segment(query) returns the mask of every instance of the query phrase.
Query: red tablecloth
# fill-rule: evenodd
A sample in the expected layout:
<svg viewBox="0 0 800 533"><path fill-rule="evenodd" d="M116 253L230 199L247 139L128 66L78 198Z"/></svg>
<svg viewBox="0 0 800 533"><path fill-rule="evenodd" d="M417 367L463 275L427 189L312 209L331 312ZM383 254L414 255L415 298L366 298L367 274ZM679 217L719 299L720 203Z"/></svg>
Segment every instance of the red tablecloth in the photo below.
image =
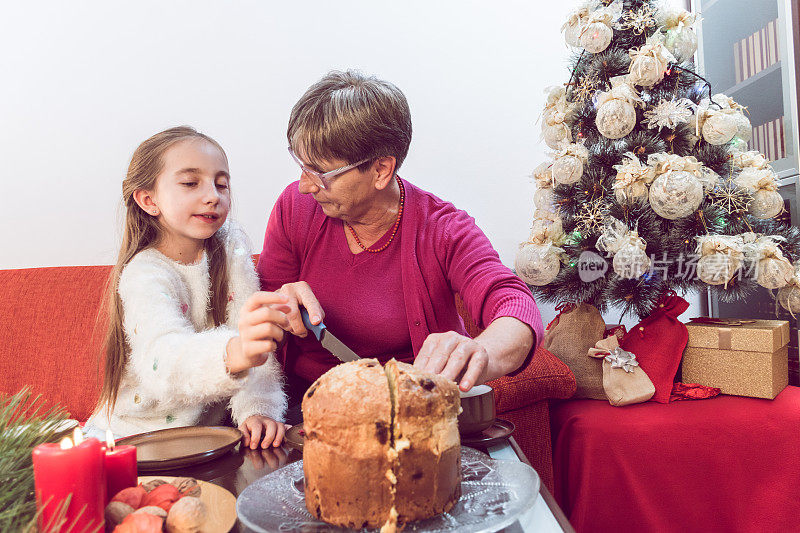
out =
<svg viewBox="0 0 800 533"><path fill-rule="evenodd" d="M800 387L787 387L774 401L721 395L713 399L660 404L652 402L619 408L598 400L571 400L552 403L551 420L556 499L577 532L755 532L800 531Z"/></svg>

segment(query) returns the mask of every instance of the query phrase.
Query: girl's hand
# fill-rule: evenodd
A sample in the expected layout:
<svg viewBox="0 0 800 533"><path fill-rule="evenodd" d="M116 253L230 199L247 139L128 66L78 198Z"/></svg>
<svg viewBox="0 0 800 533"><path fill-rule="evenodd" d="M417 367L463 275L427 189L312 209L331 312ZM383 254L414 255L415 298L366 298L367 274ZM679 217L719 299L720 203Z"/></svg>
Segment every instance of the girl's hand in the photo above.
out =
<svg viewBox="0 0 800 533"><path fill-rule="evenodd" d="M284 329L288 326L287 313L291 310L286 304L287 300L282 294L260 291L255 293L246 301L241 310L239 321L239 336L233 338L228 342L226 364L230 373L235 374L265 363L269 353L276 350L284 335Z"/></svg>
<svg viewBox="0 0 800 533"><path fill-rule="evenodd" d="M300 314L299 307L302 306L306 308L309 314L309 318L314 325L321 323L325 315L317 299L308 283L304 281L284 284L277 292L286 297L289 310L287 313L288 325L285 330L297 336L302 337L307 336L308 331L304 325Z"/></svg>
<svg viewBox="0 0 800 533"><path fill-rule="evenodd" d="M286 425L282 423L265 416L257 415L251 415L238 427L243 434L243 446L252 449L256 449L259 447L266 449L271 446L276 447L280 446L285 434L286 429Z"/></svg>

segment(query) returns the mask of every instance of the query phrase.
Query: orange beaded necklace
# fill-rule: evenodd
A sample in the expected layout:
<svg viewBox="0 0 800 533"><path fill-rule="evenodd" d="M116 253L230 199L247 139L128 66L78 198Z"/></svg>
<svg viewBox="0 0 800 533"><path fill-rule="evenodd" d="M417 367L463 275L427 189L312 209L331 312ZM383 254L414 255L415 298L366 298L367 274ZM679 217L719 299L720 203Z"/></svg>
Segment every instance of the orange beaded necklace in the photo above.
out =
<svg viewBox="0 0 800 533"><path fill-rule="evenodd" d="M356 244L364 251L372 253L377 253L382 251L387 248L394 238L397 232L402 215L404 206L404 187L400 178L396 175L396 179L400 189L400 195L399 208L397 216L393 226L391 235L388 241L384 245L379 248L375 249L365 247L359 238L354 229L349 223L344 222L350 231L355 240Z"/></svg>

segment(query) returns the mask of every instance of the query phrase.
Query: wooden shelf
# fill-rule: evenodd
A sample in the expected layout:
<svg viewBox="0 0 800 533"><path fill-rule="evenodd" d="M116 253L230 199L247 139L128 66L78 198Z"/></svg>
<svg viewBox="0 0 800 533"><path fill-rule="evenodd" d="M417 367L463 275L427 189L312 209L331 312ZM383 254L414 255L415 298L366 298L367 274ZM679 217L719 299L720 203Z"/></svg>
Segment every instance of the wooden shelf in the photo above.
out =
<svg viewBox="0 0 800 533"><path fill-rule="evenodd" d="M731 87L721 92L730 96L746 91L750 86L758 84L759 82L763 82L768 77L781 69L781 63L780 61L770 66L754 75Z"/></svg>
<svg viewBox="0 0 800 533"><path fill-rule="evenodd" d="M783 103L782 82L781 78L782 73L780 61L726 90L714 91L723 93L732 98L742 105L747 106L750 120L754 127L761 125L780 117L784 115Z"/></svg>

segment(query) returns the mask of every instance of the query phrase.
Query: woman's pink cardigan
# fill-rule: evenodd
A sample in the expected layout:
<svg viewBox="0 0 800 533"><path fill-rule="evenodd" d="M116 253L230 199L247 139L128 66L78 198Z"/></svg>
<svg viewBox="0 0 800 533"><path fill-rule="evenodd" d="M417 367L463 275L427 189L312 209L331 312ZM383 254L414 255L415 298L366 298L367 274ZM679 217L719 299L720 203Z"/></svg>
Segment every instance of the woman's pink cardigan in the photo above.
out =
<svg viewBox="0 0 800 533"><path fill-rule="evenodd" d="M406 315L414 354L418 353L428 335L432 333L454 331L466 335L463 322L456 309L454 293L460 294L471 317L480 328L485 328L496 318L504 316L514 317L530 326L535 335L535 341L526 363L543 337L543 328L540 313L527 286L504 265L488 239L466 212L403 180L406 196L401 225L401 263ZM275 290L285 283L299 281L303 263L310 261L326 261L316 254L313 243L326 216L313 196L299 193L297 181L287 187L276 202L268 223L262 252L256 267L264 290ZM279 356L285 368L287 359L302 354L286 354L286 344ZM341 286L341 291L352 292L351 287ZM353 286L364 281L353 278ZM372 323L363 327L375 327Z"/></svg>

